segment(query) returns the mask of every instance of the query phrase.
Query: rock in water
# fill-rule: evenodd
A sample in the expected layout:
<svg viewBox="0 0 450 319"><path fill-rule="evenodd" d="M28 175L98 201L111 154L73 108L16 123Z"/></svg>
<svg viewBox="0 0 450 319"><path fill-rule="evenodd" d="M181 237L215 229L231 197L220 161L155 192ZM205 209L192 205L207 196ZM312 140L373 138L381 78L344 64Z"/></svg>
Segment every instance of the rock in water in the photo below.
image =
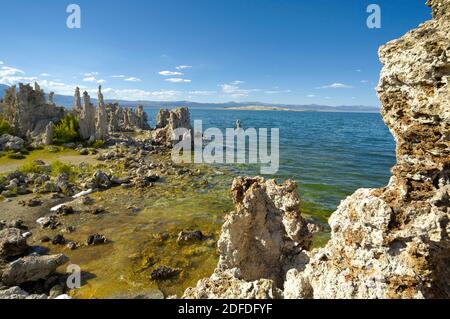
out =
<svg viewBox="0 0 450 319"><path fill-rule="evenodd" d="M45 256L33 255L27 256L16 260L8 264L3 270L2 281L5 285L12 286L19 285L26 282L35 281L46 278L50 274L54 272L58 267L64 264L68 261L68 257L62 254L57 255Z"/></svg>

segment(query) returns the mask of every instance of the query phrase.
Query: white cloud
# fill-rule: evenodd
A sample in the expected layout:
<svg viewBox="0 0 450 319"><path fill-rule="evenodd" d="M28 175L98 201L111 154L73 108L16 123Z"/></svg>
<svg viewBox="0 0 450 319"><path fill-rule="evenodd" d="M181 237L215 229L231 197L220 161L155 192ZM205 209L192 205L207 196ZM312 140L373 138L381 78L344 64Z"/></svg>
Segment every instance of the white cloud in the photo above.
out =
<svg viewBox="0 0 450 319"><path fill-rule="evenodd" d="M192 81L188 79L176 78L167 78L169 79L165 79L165 81L173 83L189 83Z"/></svg>
<svg viewBox="0 0 450 319"><path fill-rule="evenodd" d="M174 71L160 71L159 74L163 76L179 76L183 75L183 73Z"/></svg>
<svg viewBox="0 0 450 319"><path fill-rule="evenodd" d="M264 92L267 94L274 94L287 93L291 93L291 90L269 90Z"/></svg>
<svg viewBox="0 0 450 319"><path fill-rule="evenodd" d="M241 81L234 81L233 83L218 85L222 88L222 92L226 94L230 95L235 98L244 98L249 96L249 94L253 92L258 92L262 90L258 89L242 89L237 85L245 82Z"/></svg>
<svg viewBox="0 0 450 319"><path fill-rule="evenodd" d="M178 70L180 70L192 68L192 66L186 65L180 65L175 68Z"/></svg>
<svg viewBox="0 0 450 319"><path fill-rule="evenodd" d="M212 95L218 93L215 91L189 91L188 94L191 95L196 95L205 96Z"/></svg>
<svg viewBox="0 0 450 319"><path fill-rule="evenodd" d="M361 69L357 69L356 72L361 73L363 71Z"/></svg>
<svg viewBox="0 0 450 319"><path fill-rule="evenodd" d="M127 76L123 75L113 75L112 78L124 78Z"/></svg>
<svg viewBox="0 0 450 319"><path fill-rule="evenodd" d="M0 65L3 65L5 63L2 61L0 61Z"/></svg>
<svg viewBox="0 0 450 319"><path fill-rule="evenodd" d="M312 94L306 96L309 98L313 98L317 96L313 94Z"/></svg>
<svg viewBox="0 0 450 319"><path fill-rule="evenodd" d="M128 78L127 78L123 81L132 82L141 82L142 80L138 78L134 77L130 77Z"/></svg>
<svg viewBox="0 0 450 319"><path fill-rule="evenodd" d="M37 78L35 77L28 77L24 76L25 72L19 69L7 66L2 66L0 69L0 83L7 85L13 85L22 82L26 83L27 82L32 82L37 80Z"/></svg>
<svg viewBox="0 0 450 319"><path fill-rule="evenodd" d="M334 84L327 85L320 87L316 88L319 89L350 89L354 87L346 84L340 83L332 83Z"/></svg>
<svg viewBox="0 0 450 319"><path fill-rule="evenodd" d="M364 83L368 83L370 81L366 80L362 80L359 82Z"/></svg>
<svg viewBox="0 0 450 319"><path fill-rule="evenodd" d="M40 76L45 77L50 77L51 75L47 73L41 73Z"/></svg>
<svg viewBox="0 0 450 319"><path fill-rule="evenodd" d="M90 73L85 73L84 76L86 77L90 77L95 76L100 74L97 72L88 72Z"/></svg>
<svg viewBox="0 0 450 319"><path fill-rule="evenodd" d="M96 77L92 76L88 77L85 77L83 80L83 82L96 83L101 84L106 82L106 80L102 79L96 79Z"/></svg>
<svg viewBox="0 0 450 319"><path fill-rule="evenodd" d="M148 91L136 89L119 89L107 88L102 90L106 98L111 99L138 100L158 100L162 101L167 100L176 100L183 92L172 90L166 90Z"/></svg>

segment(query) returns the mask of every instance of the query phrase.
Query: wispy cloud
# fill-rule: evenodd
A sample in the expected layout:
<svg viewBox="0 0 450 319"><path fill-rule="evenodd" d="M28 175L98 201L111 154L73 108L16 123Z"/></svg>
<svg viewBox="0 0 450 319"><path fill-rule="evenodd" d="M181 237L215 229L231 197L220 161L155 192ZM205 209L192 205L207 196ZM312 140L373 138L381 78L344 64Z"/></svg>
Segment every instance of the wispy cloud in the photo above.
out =
<svg viewBox="0 0 450 319"><path fill-rule="evenodd" d="M188 65L180 65L175 68L178 70L180 70L192 68L192 66Z"/></svg>
<svg viewBox="0 0 450 319"><path fill-rule="evenodd" d="M5 63L2 61L0 61L0 65L3 65Z"/></svg>
<svg viewBox="0 0 450 319"><path fill-rule="evenodd" d="M25 72L22 70L12 67L6 66L2 66L0 69L0 83L7 85L12 85L16 84L20 82L30 82L35 81L38 79L35 77L29 77L25 76Z"/></svg>
<svg viewBox="0 0 450 319"><path fill-rule="evenodd" d="M112 78L124 78L127 76L123 75L113 75Z"/></svg>
<svg viewBox="0 0 450 319"><path fill-rule="evenodd" d="M99 75L99 72L87 72L89 73L85 73L84 76L87 77L91 77Z"/></svg>
<svg viewBox="0 0 450 319"><path fill-rule="evenodd" d="M102 84L106 82L106 80L102 79L98 79L94 76L91 76L83 78L83 82L95 83Z"/></svg>
<svg viewBox="0 0 450 319"><path fill-rule="evenodd" d="M218 86L221 87L223 93L230 95L234 98L243 98L247 97L253 92L258 92L262 90L258 89L244 89L239 86L239 84L245 83L242 81L233 81L233 82L226 84L222 84Z"/></svg>
<svg viewBox="0 0 450 319"><path fill-rule="evenodd" d="M50 77L51 75L47 73L41 73L40 76L45 77Z"/></svg>
<svg viewBox="0 0 450 319"><path fill-rule="evenodd" d="M167 78L169 79L165 79L165 81L173 83L190 83L191 81L190 79L174 78Z"/></svg>
<svg viewBox="0 0 450 319"><path fill-rule="evenodd" d="M134 77L131 77L127 78L123 81L132 82L142 82L142 80L138 78Z"/></svg>
<svg viewBox="0 0 450 319"><path fill-rule="evenodd" d="M369 83L369 81L367 80L362 80L359 82L364 83Z"/></svg>
<svg viewBox="0 0 450 319"><path fill-rule="evenodd" d="M199 90L201 91L189 91L188 94L191 95L207 96L216 94L218 92L216 91L203 91Z"/></svg>
<svg viewBox="0 0 450 319"><path fill-rule="evenodd" d="M160 71L159 74L163 76L179 76L183 75L183 73L174 71L170 71L164 70L166 71Z"/></svg>
<svg viewBox="0 0 450 319"><path fill-rule="evenodd" d="M312 94L307 95L308 98L313 98L317 96L313 94Z"/></svg>
<svg viewBox="0 0 450 319"><path fill-rule="evenodd" d="M319 89L349 89L353 88L353 86L341 83L334 83L332 84L323 86L316 88Z"/></svg>
<svg viewBox="0 0 450 319"><path fill-rule="evenodd" d="M276 94L287 93L291 93L291 90L269 90L264 92L267 94Z"/></svg>

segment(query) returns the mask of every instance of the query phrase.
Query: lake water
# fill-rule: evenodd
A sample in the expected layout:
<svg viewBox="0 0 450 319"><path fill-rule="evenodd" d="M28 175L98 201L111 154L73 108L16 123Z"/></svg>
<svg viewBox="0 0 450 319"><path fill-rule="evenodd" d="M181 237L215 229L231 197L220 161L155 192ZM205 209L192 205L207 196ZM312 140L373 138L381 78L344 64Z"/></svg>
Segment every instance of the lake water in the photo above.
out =
<svg viewBox="0 0 450 319"><path fill-rule="evenodd" d="M278 173L267 177L283 179L292 178L298 182L302 201L302 209L306 213L325 218L333 211L343 199L359 188L374 188L383 186L388 183L391 168L395 163L395 144L392 136L383 121L380 114L366 113L330 113L308 112L252 111L230 110L209 110L191 109L191 121L202 120L204 130L211 127L220 128L225 134L225 129L234 127L236 120L240 120L243 128L280 128L280 167ZM230 165L236 174L247 175L261 175L259 165ZM147 109L150 119L150 123L154 126L157 109Z"/></svg>

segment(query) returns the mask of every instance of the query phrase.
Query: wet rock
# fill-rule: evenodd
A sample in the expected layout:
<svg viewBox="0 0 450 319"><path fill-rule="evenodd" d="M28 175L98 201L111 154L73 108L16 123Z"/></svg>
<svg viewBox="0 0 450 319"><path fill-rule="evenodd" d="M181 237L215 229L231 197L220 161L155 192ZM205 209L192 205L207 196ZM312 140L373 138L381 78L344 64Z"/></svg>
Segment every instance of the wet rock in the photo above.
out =
<svg viewBox="0 0 450 319"><path fill-rule="evenodd" d="M54 299L63 294L64 292L64 287L62 285L58 284L57 284L50 289L49 294L49 298Z"/></svg>
<svg viewBox="0 0 450 319"><path fill-rule="evenodd" d="M64 255L60 254L58 255L43 256L35 255L27 256L16 260L8 264L3 270L2 277L1 276L2 282L6 285L13 286L28 282L44 279L53 272L60 266L66 263L69 259Z"/></svg>
<svg viewBox="0 0 450 319"><path fill-rule="evenodd" d="M107 240L105 236L100 234L91 234L93 235L89 235L86 242L88 246L98 245L107 243Z"/></svg>
<svg viewBox="0 0 450 319"><path fill-rule="evenodd" d="M75 212L72 206L68 206L65 205L61 206L54 212L58 215L62 216L71 215L75 213Z"/></svg>
<svg viewBox="0 0 450 319"><path fill-rule="evenodd" d="M150 276L152 280L166 280L171 278L177 275L181 272L181 269L168 267L169 266L160 266L152 272Z"/></svg>
<svg viewBox="0 0 450 319"><path fill-rule="evenodd" d="M93 182L100 188L107 188L111 187L112 183L109 178L105 173L100 170L98 170L94 173L93 178Z"/></svg>
<svg viewBox="0 0 450 319"><path fill-rule="evenodd" d="M66 240L63 235L59 234L57 234L52 240L52 244L55 245L64 245L66 242Z"/></svg>
<svg viewBox="0 0 450 319"><path fill-rule="evenodd" d="M181 231L178 235L177 242L180 243L184 243L196 241L200 241L204 239L205 237L201 231Z"/></svg>
<svg viewBox="0 0 450 319"><path fill-rule="evenodd" d="M22 235L21 230L16 228L7 228L0 231L0 258L14 257L23 254L28 248L26 240Z"/></svg>
<svg viewBox="0 0 450 319"><path fill-rule="evenodd" d="M61 225L57 216L55 215L52 215L44 217L38 219L37 222L44 230L46 228L51 229L55 229L59 226Z"/></svg>
<svg viewBox="0 0 450 319"><path fill-rule="evenodd" d="M26 201L19 201L19 204L22 206L35 207L40 206L44 203L41 200L37 198L33 198Z"/></svg>
<svg viewBox="0 0 450 319"><path fill-rule="evenodd" d="M48 236L42 236L40 240L41 243L47 243L51 241L51 238Z"/></svg>

